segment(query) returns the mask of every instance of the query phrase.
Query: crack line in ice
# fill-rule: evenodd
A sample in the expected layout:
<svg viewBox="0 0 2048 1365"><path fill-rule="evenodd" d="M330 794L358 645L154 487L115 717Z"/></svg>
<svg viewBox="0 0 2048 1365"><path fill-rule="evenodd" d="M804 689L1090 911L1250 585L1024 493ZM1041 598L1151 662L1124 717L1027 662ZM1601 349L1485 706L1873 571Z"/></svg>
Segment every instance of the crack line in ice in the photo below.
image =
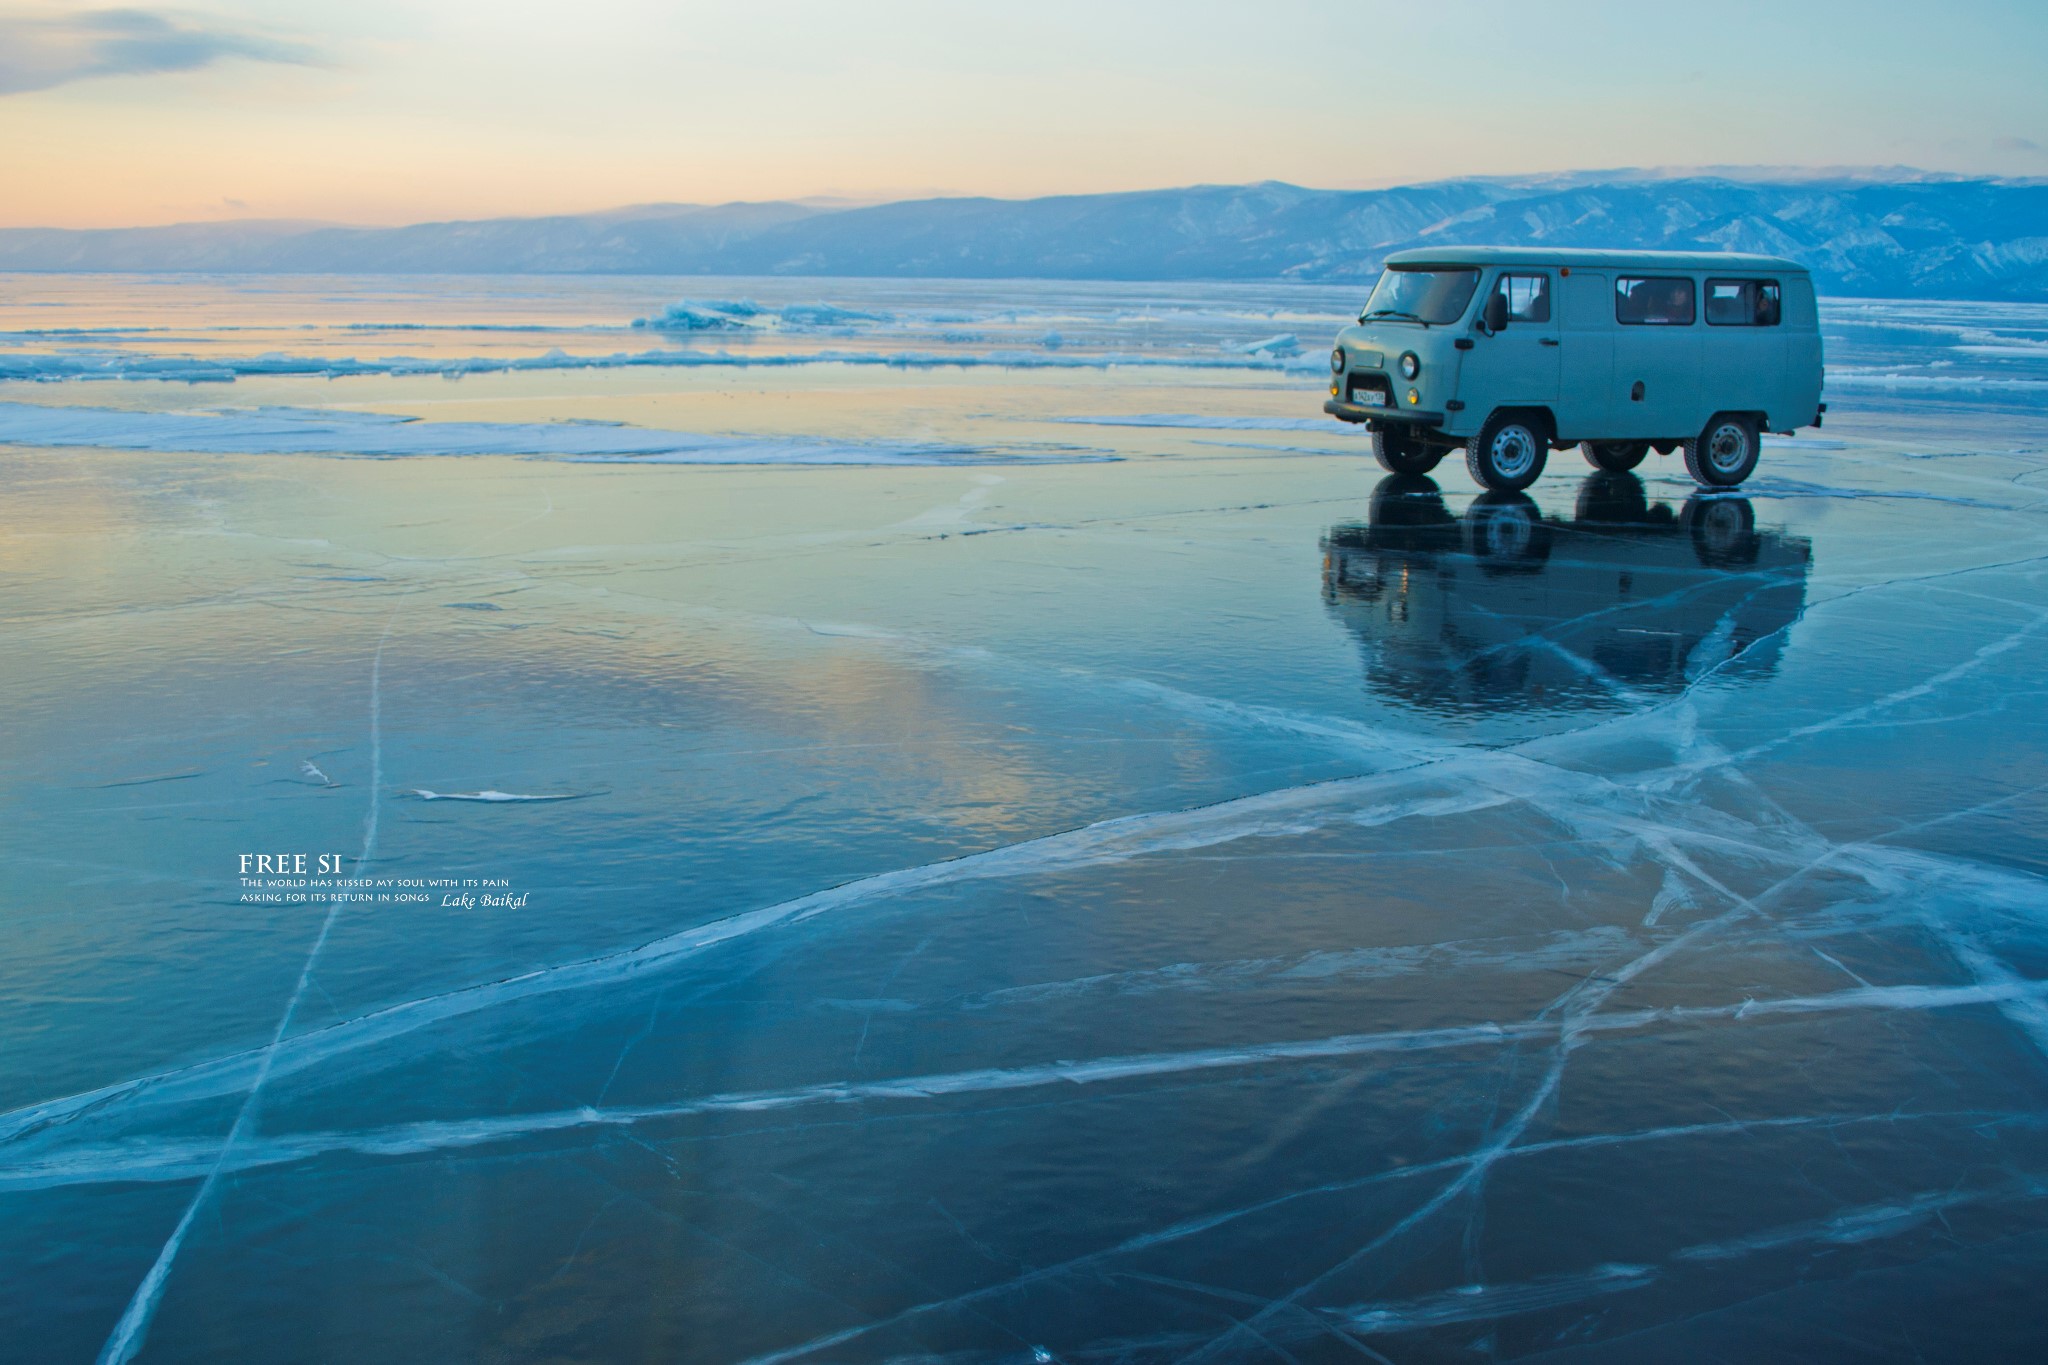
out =
<svg viewBox="0 0 2048 1365"><path fill-rule="evenodd" d="M392 1038L436 1022L535 994L581 989L621 981L772 926L798 922L855 904L956 882L1006 878L1122 862L1144 854L1200 848L1241 838L1300 833L1354 814L1329 808L1376 779L1354 778L1283 789L1205 807L1114 818L1069 831L961 857L879 874L670 934L637 947L416 999L283 1040L271 1068L286 1075L343 1052ZM262 1054L252 1050L0 1114L0 1141L12 1140L118 1100L169 1090L158 1102L180 1102L235 1090ZM1485 792L1463 798L1475 810L1509 798Z"/></svg>
<svg viewBox="0 0 2048 1365"><path fill-rule="evenodd" d="M291 1024L313 980L313 972L345 902L342 893L330 897L328 910L268 1045L258 1055L253 1076L229 1132L181 1218L135 1292L98 1355L98 1365L125 1365L142 1346L171 1270L195 1218L208 1199L243 1135L253 1129L259 1101ZM354 878L360 880L376 846L380 814L379 794L383 778L381 662L405 601L402 597L386 618L372 657L369 691L370 786L361 848L354 862ZM543 511L495 534L509 534L553 514L551 497Z"/></svg>
<svg viewBox="0 0 2048 1365"><path fill-rule="evenodd" d="M1274 1313L1295 1310L1304 1296L1406 1233L1470 1190L1478 1188L1503 1153L1512 1148L1556 1092L1572 1054L1585 1034L1604 1026L1594 1012L1628 982L1696 940L1754 912L1829 861L1842 850L1830 844L1828 851L1753 896L1740 896L1686 860L1679 864L1701 881L1716 888L1732 902L1728 910L1647 951L1603 978L1586 980L1565 993L1538 1017L1547 1017L1553 1009L1566 1008L1550 1063L1533 1093L1499 1130L1474 1150L1472 1161L1448 1184L1405 1217L1244 1323L1237 1325L1181 1358L1189 1364L1216 1356L1243 1331L1250 1330ZM1928 999L1943 988L1893 988L1893 992L1843 992L1898 1003L1908 998L1896 991L1928 992L1911 998ZM1756 1002L1747 1001L1732 1011L1735 1019L1747 1019L1756 1009ZM1970 1004L1989 999L1988 988L1978 985ZM1637 1015L1678 1016L1677 1011L1639 1011ZM1796 1008L1791 1001L1773 1002L1781 1008ZM1698 1017L1702 1011L1686 1010L1685 1014Z"/></svg>
<svg viewBox="0 0 2048 1365"><path fill-rule="evenodd" d="M1034 840L862 878L774 905L698 925L631 948L408 1001L284 1040L268 1064L272 1073L289 1074L356 1048L386 1040L434 1023L525 997L615 983L670 965L724 942L854 905L947 884L1050 873L1125 862L1138 856L1192 850L1241 839L1308 833L1334 823L1381 824L1422 814L1439 815L1500 805L1523 795L1482 785L1451 795L1411 794L1405 802L1358 808L1343 803L1386 786L1456 780L1461 765L1512 757L1481 752L1440 764L1285 788L1202 807L1116 817ZM0 1141L11 1141L127 1097L179 1102L233 1091L266 1053L247 1051L0 1114Z"/></svg>
<svg viewBox="0 0 2048 1365"><path fill-rule="evenodd" d="M2037 1181L2022 1180L1995 1189L1927 1191L1904 1200L1846 1208L1820 1219L1785 1225L1759 1233L1680 1249L1670 1259L1690 1261L1720 1261L1811 1243L1854 1244L1905 1233L1952 1209L1976 1204L2048 1197L2048 1189Z"/></svg>
<svg viewBox="0 0 2048 1365"><path fill-rule="evenodd" d="M1582 1302L1591 1298L1647 1287L1659 1278L1654 1268L1640 1265L1607 1264L1582 1272L1573 1272L1510 1284L1469 1284L1417 1299L1320 1310L1358 1331L1381 1334L1420 1330L1465 1322L1486 1321Z"/></svg>
<svg viewBox="0 0 2048 1365"><path fill-rule="evenodd" d="M1360 1177L1296 1190L1224 1211L1195 1217L1050 1265L1032 1268L1009 1279L941 1299L914 1304L878 1318L820 1336L800 1344L747 1358L738 1365L779 1365L913 1320L1007 1294L1101 1264L1111 1259L1179 1241L1304 1200L1349 1193L1379 1185L1456 1169L1475 1158L1469 1153L1391 1169ZM2039 1122L2040 1116L1976 1111L1933 1111L1916 1113L1802 1116L1681 1125L1624 1133L1586 1135L1525 1144L1503 1154L1503 1160L1516 1160L1553 1153L1704 1137L1734 1136L1762 1131L1844 1127L1861 1124L1892 1124L1942 1119L2007 1121L2017 1118Z"/></svg>
<svg viewBox="0 0 2048 1365"><path fill-rule="evenodd" d="M1164 831L1274 802L1317 805L1386 778L1398 781L1431 768L1425 767L1272 792L1194 810L1121 817L1058 835L877 876L688 930L634 948L405 1002L289 1040L274 1061L281 1075L450 1017L544 991L576 989L629 976L772 924L803 919L846 903L952 881L1020 875L1119 860L1152 851L1201 847L1258 832L1221 829L1194 843L1139 844L1126 851L1105 850L1100 841L1121 831L1156 824ZM0 1141L13 1140L120 1100L160 1092L154 1102L171 1103L234 1090L257 1056L247 1051L0 1114ZM1451 769L1484 759L1526 762L1505 751L1459 749L1387 736L1351 722L1309 723L1291 713L1204 698L1138 680L1128 680L1129 689L1211 714L1233 715L1294 730L1322 729L1325 735L1416 754L1439 754ZM1521 747L1531 758L1556 744L1617 726L1636 724L1654 714L1681 715L1681 698L1563 736L1542 737ZM1610 780L1554 768L1538 760L1553 776L1590 784L1603 794L1625 790ZM1665 840L1676 827L1644 827L1630 832ZM1733 760L1722 758L1692 765L1686 777ZM1954 669L1912 691L1919 692L1957 673ZM1551 800L1551 814L1579 802ZM1722 663L1687 688L1706 680Z"/></svg>
<svg viewBox="0 0 2048 1365"><path fill-rule="evenodd" d="M172 1267L197 1216L210 1197L237 1146L253 1126L258 1102L279 1048L311 984L314 969L346 900L338 893L329 899L328 909L269 1042L258 1056L254 1075L233 1124L186 1209L128 1303L97 1357L99 1365L125 1365L143 1344ZM390 631L389 621L373 655L369 692L371 783L361 848L354 862L354 877L360 878L374 850L378 831L378 792L382 781L381 662Z"/></svg>
<svg viewBox="0 0 2048 1365"><path fill-rule="evenodd" d="M287 1042L272 1065L279 1075L359 1046L368 1045L441 1019L545 989L570 989L616 977L603 969L608 963L621 978L656 960L687 954L729 935L702 932L718 926L702 926L640 948L554 967L497 982L491 982L409 1002L340 1023ZM253 1065L255 1053L240 1053L72 1096L29 1106L0 1116L0 1140L11 1140L89 1113L126 1098L154 1096L154 1103L170 1103L231 1091L240 1084L239 1077ZM740 933L783 918L803 918L818 911L816 896L838 901L850 890L881 894L955 878L944 870L968 863L970 875L1015 875L1043 869L1032 866L1029 858L1011 862L1016 871L984 869L973 865L1004 861L1017 851L1046 841L1034 841L947 863L880 876L880 884L854 883L781 906L735 918L750 923L734 926ZM1133 680L1131 689L1163 699L1172 696L1187 699L1188 705L1211 714L1237 714L1240 718L1267 723L1284 720L1286 729L1324 729L1327 737L1379 741L1384 747L1387 736L1351 722L1333 722L1328 728L1308 717L1310 725L1297 727L1294 713L1270 713L1265 709L1218 702ZM1680 714L1679 699L1641 713L1635 713L1572 733L1528 742L1523 751L1532 756L1562 740L1582 738L1605 729L1638 723L1651 713ZM1110 827L1126 821L1177 820L1198 812L1162 812L1152 816L1124 817L1104 824ZM1597 784L1599 789L1610 793L1625 790L1612 782L1554 769L1555 774ZM1276 797L1286 798L1289 792L1328 790L1329 783L1320 788L1290 789L1241 800L1256 803ZM1445 754L1446 748L1426 743L1409 749L1410 753L1434 751ZM1490 752L1450 749L1449 753L1478 757ZM1224 832L1218 839L1185 846L1196 847L1241 835ZM1069 864L1057 857L1051 865L1088 865L1087 857ZM1676 830L1669 826L1655 832L1658 839L1665 839ZM1061 842L1086 830L1048 838ZM1966 568L1933 576L1946 577L1974 570ZM1729 661L1723 661L1696 682L1701 681ZM1608 821L1611 828L1636 822ZM1344 779L1348 783L1370 782L1374 779ZM1706 831L1695 830L1689 837L1705 837ZM1134 856L1146 850L1139 848L1121 856ZM935 867L943 872L936 879L930 876ZM1493 757L1504 759L1511 756L1494 751ZM1390 746L1400 751L1405 741ZM1643 830L1630 830L1640 838ZM1399 774L1379 774L1382 779ZM858 893L850 899L865 899ZM1224 808L1204 808L1213 812Z"/></svg>
<svg viewBox="0 0 2048 1365"><path fill-rule="evenodd" d="M1647 1286L1660 1278L1657 1266L1608 1264L1585 1270L1508 1284L1470 1284L1408 1301L1368 1304L1319 1310L1357 1329L1374 1333L1397 1333L1534 1312ZM1994 1189L1927 1191L1901 1201L1846 1208L1824 1218L1784 1226L1754 1235L1681 1248L1668 1256L1667 1262L1724 1261L1810 1244L1849 1245L1902 1235L1957 1208L1990 1203L2044 1198L2048 1192L2038 1181L2018 1181Z"/></svg>
<svg viewBox="0 0 2048 1365"><path fill-rule="evenodd" d="M957 997L950 1002L960 1010L978 1010L1093 994L1136 995L1179 990L1205 990L1249 982L1367 979L1442 970L1452 966L1558 970L1557 964L1582 966L1603 960L1628 938L1621 926L1598 926L1584 930L1563 930L1537 935L1503 936L1394 947L1319 950L1287 956L1200 962L1192 961L1036 982Z"/></svg>
<svg viewBox="0 0 2048 1365"><path fill-rule="evenodd" d="M2039 612L2034 620L1996 641L1984 645L1966 659L1921 682L1893 692L1826 719L1795 728L1783 734L1741 750L1725 760L1702 761L1674 767L1664 780L1673 783L1706 768L1738 764L1787 744L1852 725L1903 703L1928 696L2021 644L2048 625L2048 612Z"/></svg>
<svg viewBox="0 0 2048 1365"><path fill-rule="evenodd" d="M1559 1043L1561 1057L1589 1035L1638 1032L1672 1024L1731 1022L1864 1010L1918 1012L2048 1001L2048 980L1874 987L1708 1006L1670 1006L1519 1021L1348 1035L1166 1053L1132 1054L866 1081L833 1081L779 1090L729 1092L658 1104L569 1109L468 1119L416 1121L379 1129L278 1134L241 1144L231 1160L214 1142L146 1140L72 1146L66 1154L0 1167L0 1189L25 1190L128 1181L178 1181L207 1175L214 1170L241 1171L292 1164L335 1153L392 1158L476 1147L569 1131L620 1128L703 1115L774 1112L820 1105L935 1099L943 1096L1008 1092L1068 1084L1080 1086L1288 1063L1513 1045L1524 1040ZM1505 1155L1550 1149L1543 1144L1514 1145L1526 1118L1556 1087L1552 1077L1495 1138L1461 1157L1403 1169L1405 1175L1456 1169L1467 1182ZM1448 1188L1354 1256L1381 1245L1449 1200ZM1570 991L1604 999L1623 983L1617 978L1588 981ZM1598 1141L1590 1138L1565 1141L1580 1146Z"/></svg>
<svg viewBox="0 0 2048 1365"><path fill-rule="evenodd" d="M1757 579L1755 587L1732 603L1715 628L1718 632L1724 623L1732 634L1733 623L1741 610L1772 589L1802 584L1804 579L1788 571L1756 570L1703 578L1657 596L1625 599L1607 606L1594 608L1494 645L1463 653L1458 662L1461 669L1527 648L1532 641L1553 642L1556 637L1569 635L1611 617L1641 616L1683 606L1696 597L1716 592L1728 583L1746 578ZM1716 665L1732 661L1725 657L1699 661L1698 673L1710 672ZM1685 676L1688 683L1699 680L1690 659ZM1443 690L1440 684L1431 694Z"/></svg>

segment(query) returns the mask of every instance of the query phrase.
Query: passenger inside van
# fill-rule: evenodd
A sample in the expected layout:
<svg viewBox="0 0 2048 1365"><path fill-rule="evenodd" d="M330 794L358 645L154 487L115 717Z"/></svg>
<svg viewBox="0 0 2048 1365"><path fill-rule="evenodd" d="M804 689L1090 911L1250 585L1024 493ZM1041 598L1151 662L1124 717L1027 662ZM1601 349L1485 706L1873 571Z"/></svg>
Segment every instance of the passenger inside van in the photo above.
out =
<svg viewBox="0 0 2048 1365"><path fill-rule="evenodd" d="M1764 280L1707 280L1706 319L1710 326L1778 326L1780 314L1780 290L1777 282Z"/></svg>
<svg viewBox="0 0 2048 1365"><path fill-rule="evenodd" d="M1656 323L1671 325L1690 325L1694 319L1693 288L1690 280L1669 279L1653 282L1657 287L1653 292L1649 302L1650 314L1647 320Z"/></svg>
<svg viewBox="0 0 2048 1365"><path fill-rule="evenodd" d="M1694 299L1693 280L1681 277L1624 277L1617 280L1616 320L1624 324L1670 325L1691 325L1694 320Z"/></svg>

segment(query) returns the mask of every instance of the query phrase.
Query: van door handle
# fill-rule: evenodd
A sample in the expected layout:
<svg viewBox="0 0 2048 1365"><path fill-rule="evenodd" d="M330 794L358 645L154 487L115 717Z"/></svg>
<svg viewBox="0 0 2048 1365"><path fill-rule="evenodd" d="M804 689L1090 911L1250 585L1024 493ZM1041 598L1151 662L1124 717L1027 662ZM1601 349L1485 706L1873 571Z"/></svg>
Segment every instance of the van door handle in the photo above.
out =
<svg viewBox="0 0 2048 1365"><path fill-rule="evenodd" d="M1561 344L1557 338L1539 338L1539 344L1544 346L1555 347Z"/></svg>

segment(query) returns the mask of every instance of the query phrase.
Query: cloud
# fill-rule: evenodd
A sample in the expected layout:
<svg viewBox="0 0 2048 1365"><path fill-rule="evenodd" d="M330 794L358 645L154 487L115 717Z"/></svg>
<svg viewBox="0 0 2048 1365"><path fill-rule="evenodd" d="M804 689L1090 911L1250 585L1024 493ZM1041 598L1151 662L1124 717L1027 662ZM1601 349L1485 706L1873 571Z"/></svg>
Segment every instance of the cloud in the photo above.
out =
<svg viewBox="0 0 2048 1365"><path fill-rule="evenodd" d="M2035 153L2041 153L2044 149L2041 144L2029 138L2018 136L2002 136L1994 139L1994 146L2000 151L2019 151Z"/></svg>
<svg viewBox="0 0 2048 1365"><path fill-rule="evenodd" d="M31 92L91 78L185 71L201 68L227 58L310 65L316 54L301 45L233 30L212 21L179 16L172 12L120 7L61 16L0 13L0 95Z"/></svg>

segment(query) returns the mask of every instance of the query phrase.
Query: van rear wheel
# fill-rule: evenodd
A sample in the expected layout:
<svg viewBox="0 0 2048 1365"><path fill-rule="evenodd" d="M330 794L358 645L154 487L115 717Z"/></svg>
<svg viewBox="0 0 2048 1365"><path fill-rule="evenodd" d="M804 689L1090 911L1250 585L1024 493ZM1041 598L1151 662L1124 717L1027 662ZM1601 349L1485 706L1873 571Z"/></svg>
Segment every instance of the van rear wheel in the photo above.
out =
<svg viewBox="0 0 2048 1365"><path fill-rule="evenodd" d="M1382 427L1371 432L1372 450L1377 463L1390 474L1426 474L1432 471L1443 458L1443 450L1426 443L1411 431Z"/></svg>
<svg viewBox="0 0 2048 1365"><path fill-rule="evenodd" d="M1760 450L1760 431L1754 419L1740 414L1720 414L1710 420L1700 436L1683 443L1683 456L1686 469L1698 484L1707 487L1733 487L1743 482L1755 468Z"/></svg>
<svg viewBox="0 0 2048 1365"><path fill-rule="evenodd" d="M1626 472L1639 466L1649 453L1648 441L1588 441L1580 443L1581 452L1588 464L1597 469L1613 472Z"/></svg>
<svg viewBox="0 0 2048 1365"><path fill-rule="evenodd" d="M1542 472L1547 458L1549 436L1532 419L1511 410L1492 414L1465 447L1468 470L1475 481L1491 490L1505 492L1519 491L1534 483Z"/></svg>

